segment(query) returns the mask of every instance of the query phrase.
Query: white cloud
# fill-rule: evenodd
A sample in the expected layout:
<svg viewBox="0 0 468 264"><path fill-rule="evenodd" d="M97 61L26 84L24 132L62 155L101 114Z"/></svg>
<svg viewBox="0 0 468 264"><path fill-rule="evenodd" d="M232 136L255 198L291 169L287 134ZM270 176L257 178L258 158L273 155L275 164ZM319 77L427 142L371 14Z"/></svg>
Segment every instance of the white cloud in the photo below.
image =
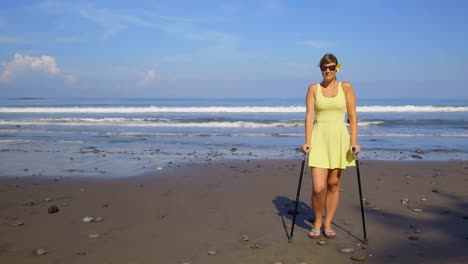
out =
<svg viewBox="0 0 468 264"><path fill-rule="evenodd" d="M6 81L15 79L19 75L25 72L30 71L39 72L44 73L51 76L61 76L61 71L56 62L54 57L45 55L38 57L23 55L16 53L14 56L13 60L5 64L2 74L0 76L0 81ZM62 75L67 82L72 82L76 81L76 77L70 74L66 75Z"/></svg>
<svg viewBox="0 0 468 264"><path fill-rule="evenodd" d="M299 42L300 44L309 46L315 48L325 48L331 46L331 43L325 41L319 40L311 40L309 41L303 41Z"/></svg>
<svg viewBox="0 0 468 264"><path fill-rule="evenodd" d="M159 80L159 77L154 70L149 70L146 74L143 80L142 80L137 83L137 86L144 87L142 86L147 86L153 83L158 80Z"/></svg>

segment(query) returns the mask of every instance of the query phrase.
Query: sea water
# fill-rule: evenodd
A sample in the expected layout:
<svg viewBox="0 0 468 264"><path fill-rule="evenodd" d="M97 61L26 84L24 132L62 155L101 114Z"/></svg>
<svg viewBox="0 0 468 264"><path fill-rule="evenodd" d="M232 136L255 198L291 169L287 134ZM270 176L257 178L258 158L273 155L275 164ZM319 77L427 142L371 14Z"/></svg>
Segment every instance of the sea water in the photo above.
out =
<svg viewBox="0 0 468 264"><path fill-rule="evenodd" d="M71 99L17 98L12 99L0 99L0 176L31 175L135 175L142 172L190 162L210 162L218 160L243 159L265 159L300 158L302 154L296 151L304 141L305 99L186 99ZM461 100L413 100L369 99L358 101L359 144L362 148L361 159L387 160L468 160L468 102Z"/></svg>

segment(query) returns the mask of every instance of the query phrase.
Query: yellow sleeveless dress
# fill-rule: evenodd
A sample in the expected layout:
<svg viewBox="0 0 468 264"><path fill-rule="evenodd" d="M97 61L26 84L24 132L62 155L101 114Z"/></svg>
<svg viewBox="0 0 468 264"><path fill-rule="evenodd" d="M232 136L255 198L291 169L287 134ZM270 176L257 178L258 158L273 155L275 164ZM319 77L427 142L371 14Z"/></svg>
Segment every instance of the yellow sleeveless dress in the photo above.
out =
<svg viewBox="0 0 468 264"><path fill-rule="evenodd" d="M309 158L308 163L310 167L333 169L337 168L344 169L348 166L355 166L354 156L349 149L350 145L350 136L345 122L346 100L341 82L339 82L337 96L330 98L323 96L322 91L322 86L317 84L316 100L315 104L316 110L316 121L312 131L311 144L311 150L309 153Z"/></svg>

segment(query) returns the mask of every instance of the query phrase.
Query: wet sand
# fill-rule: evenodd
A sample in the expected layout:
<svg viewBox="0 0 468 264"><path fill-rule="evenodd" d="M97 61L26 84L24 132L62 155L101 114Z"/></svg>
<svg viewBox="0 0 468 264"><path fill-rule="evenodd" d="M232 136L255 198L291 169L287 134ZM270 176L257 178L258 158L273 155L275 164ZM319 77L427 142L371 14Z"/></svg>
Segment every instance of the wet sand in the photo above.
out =
<svg viewBox="0 0 468 264"><path fill-rule="evenodd" d="M360 263L351 259L353 255L368 255L366 263L468 263L468 161L433 162L425 161L361 161L361 171L368 244L362 244L363 234L355 167L350 167L342 176L340 206L333 221L337 236L334 240L323 238L327 245L317 245L318 240L307 237L313 215L310 205L311 185L310 170L306 167L293 242L287 243L293 216L287 213L294 207L301 160L253 160L249 161L230 161L169 167L140 176L110 179L86 177L1 177L0 182L0 263L247 263ZM82 219L87 216L104 218L102 222L83 223ZM355 253L343 254L338 251L343 248L353 248ZM61 211L50 214L48 208L55 204ZM45 255L36 255L35 251L40 248L47 250ZM241 241L243 234L248 235L249 241ZM216 250L216 255L208 255L209 250ZM98 238L89 238L90 234L98 234ZM405 198L409 199L406 205L400 201ZM417 240L408 239L417 234Z"/></svg>

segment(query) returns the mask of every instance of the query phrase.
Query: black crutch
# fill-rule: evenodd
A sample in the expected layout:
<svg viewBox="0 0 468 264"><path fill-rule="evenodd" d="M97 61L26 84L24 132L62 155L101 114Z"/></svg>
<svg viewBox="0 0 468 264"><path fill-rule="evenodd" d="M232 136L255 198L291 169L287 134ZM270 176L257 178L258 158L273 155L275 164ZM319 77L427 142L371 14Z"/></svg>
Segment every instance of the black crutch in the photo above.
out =
<svg viewBox="0 0 468 264"><path fill-rule="evenodd" d="M289 242L291 242L293 238L294 227L295 225L296 217L298 213L297 208L298 210L298 205L299 201L301 188L303 175L305 163L307 159L307 154L304 154L304 158L302 161L301 169L300 174L297 192L296 198L296 202L294 211L292 212L294 216L293 217L293 221L290 234L288 241Z"/></svg>
<svg viewBox="0 0 468 264"><path fill-rule="evenodd" d="M360 203L362 220L363 228L363 232L364 238L363 243L366 244L368 243L366 232L365 218L364 214L363 203L362 192L360 176L359 164L358 155L355 151L357 150L353 147L352 150L355 160L356 166L358 183L359 193Z"/></svg>

